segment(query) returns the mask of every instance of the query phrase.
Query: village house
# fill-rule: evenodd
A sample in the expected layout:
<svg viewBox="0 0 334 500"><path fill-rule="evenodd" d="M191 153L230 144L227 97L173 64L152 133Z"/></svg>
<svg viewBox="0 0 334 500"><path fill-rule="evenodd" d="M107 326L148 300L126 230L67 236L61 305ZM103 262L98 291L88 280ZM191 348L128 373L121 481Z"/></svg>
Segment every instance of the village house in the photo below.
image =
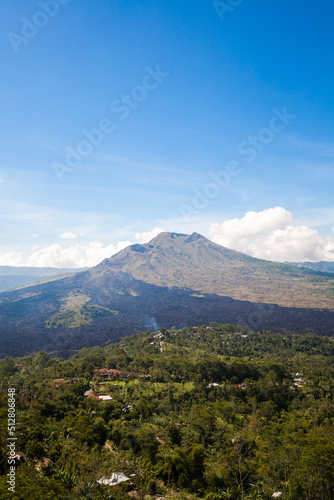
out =
<svg viewBox="0 0 334 500"><path fill-rule="evenodd" d="M124 474L117 472L111 474L110 478L106 479L108 478L103 477L99 480L97 482L102 485L114 486L123 482L129 481L131 479Z"/></svg>
<svg viewBox="0 0 334 500"><path fill-rule="evenodd" d="M164 335L162 333L159 333L154 335L153 336L154 339L162 340L164 337Z"/></svg>
<svg viewBox="0 0 334 500"><path fill-rule="evenodd" d="M115 369L109 369L103 368L101 369L95 369L93 373L95 377L113 378L116 376L120 377L125 377L136 378L142 376L142 374L133 372L122 371Z"/></svg>
<svg viewBox="0 0 334 500"><path fill-rule="evenodd" d="M90 393L88 396L88 399L94 399L98 401L111 401L113 399L112 396L108 395L98 394L94 393Z"/></svg>
<svg viewBox="0 0 334 500"><path fill-rule="evenodd" d="M96 376L105 377L109 377L109 371L105 368L101 368L103 369L95 369L93 373L95 377Z"/></svg>

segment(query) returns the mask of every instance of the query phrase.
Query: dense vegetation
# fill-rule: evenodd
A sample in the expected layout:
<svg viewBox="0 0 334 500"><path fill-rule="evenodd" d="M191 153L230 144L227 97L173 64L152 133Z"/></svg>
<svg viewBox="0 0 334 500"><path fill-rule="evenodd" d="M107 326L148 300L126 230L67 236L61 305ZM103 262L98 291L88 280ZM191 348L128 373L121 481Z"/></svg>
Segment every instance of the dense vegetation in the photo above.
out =
<svg viewBox="0 0 334 500"><path fill-rule="evenodd" d="M198 499L216 500L235 499L329 500L334 498L334 363L334 344L330 338L311 335L283 335L270 332L256 333L241 327L211 323L210 327L162 330L163 341L147 332L125 338L117 344L82 350L70 360L53 359L43 352L24 358L7 358L0 360L1 390L0 396L1 414L0 497L15 500L31 499L104 499L125 500L131 490L135 498ZM16 468L16 492L7 492L8 457L6 448L7 428L8 387L16 387L17 431L16 450L22 452ZM96 368L114 369L143 374L137 378L115 375L111 380L96 375ZM109 476L114 472L124 473L131 480L112 487L102 486L96 480ZM83 395L89 388L95 393L112 395L112 401L100 401Z"/></svg>
<svg viewBox="0 0 334 500"><path fill-rule="evenodd" d="M110 316L117 314L117 312L101 306L88 306L84 306L72 308L57 314L49 318L46 322L46 328L60 328L64 327L73 328L78 327L92 323L94 319L101 317Z"/></svg>

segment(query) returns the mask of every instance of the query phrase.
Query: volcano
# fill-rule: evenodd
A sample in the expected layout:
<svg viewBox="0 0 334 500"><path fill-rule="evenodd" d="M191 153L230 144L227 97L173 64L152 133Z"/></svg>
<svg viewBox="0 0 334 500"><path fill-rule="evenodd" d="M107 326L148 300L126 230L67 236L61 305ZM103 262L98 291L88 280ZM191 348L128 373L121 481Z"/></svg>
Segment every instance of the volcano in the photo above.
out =
<svg viewBox="0 0 334 500"><path fill-rule="evenodd" d="M328 335L334 334L334 305L333 301L334 275L289 265L257 259L221 246L196 233L190 235L174 233L161 233L148 243L129 246L91 269L67 277L6 292L0 293L0 356L13 355L20 356L41 350L66 357L85 347L104 345L139 331L156 330L160 327L187 326L216 322L239 324L255 330L271 330L292 333L312 332Z"/></svg>

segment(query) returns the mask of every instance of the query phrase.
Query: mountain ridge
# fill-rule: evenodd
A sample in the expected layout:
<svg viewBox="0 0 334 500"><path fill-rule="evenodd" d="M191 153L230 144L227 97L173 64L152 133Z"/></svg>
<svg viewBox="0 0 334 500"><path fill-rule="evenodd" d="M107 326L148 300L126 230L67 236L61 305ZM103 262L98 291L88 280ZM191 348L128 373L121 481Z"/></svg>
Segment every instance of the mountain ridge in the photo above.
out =
<svg viewBox="0 0 334 500"><path fill-rule="evenodd" d="M306 269L309 269L317 272L326 273L334 273L334 261L324 261L312 262L307 261L303 262L297 262L287 263L289 264Z"/></svg>
<svg viewBox="0 0 334 500"><path fill-rule="evenodd" d="M82 269L47 267L9 266L0 266L0 291L7 290L13 288L25 286L36 281L46 280L47 278L54 277L66 274L71 274L82 271Z"/></svg>

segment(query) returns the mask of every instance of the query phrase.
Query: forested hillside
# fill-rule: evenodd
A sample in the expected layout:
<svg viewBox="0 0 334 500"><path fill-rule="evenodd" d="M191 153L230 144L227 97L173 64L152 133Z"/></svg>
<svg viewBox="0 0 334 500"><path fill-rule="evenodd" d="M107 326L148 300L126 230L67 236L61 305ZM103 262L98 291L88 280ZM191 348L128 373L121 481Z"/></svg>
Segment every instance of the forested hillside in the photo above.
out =
<svg viewBox="0 0 334 500"><path fill-rule="evenodd" d="M239 326L212 323L207 326L146 332L122 339L119 343L83 350L69 360L53 359L43 352L23 358L5 358L0 361L1 387L1 416L0 497L13 500L96 499L123 500L127 498L212 500L233 499L329 500L334 498L334 343L332 338L310 335L283 335L270 332L256 333ZM7 413L8 403L8 387L15 388L17 453L15 494L8 491ZM123 474L128 478L118 485L110 486L97 483L102 478L110 478L113 473Z"/></svg>
<svg viewBox="0 0 334 500"><path fill-rule="evenodd" d="M334 262L320 261L318 262L309 262L289 263L289 264L308 269L318 272L329 273L334 273Z"/></svg>

